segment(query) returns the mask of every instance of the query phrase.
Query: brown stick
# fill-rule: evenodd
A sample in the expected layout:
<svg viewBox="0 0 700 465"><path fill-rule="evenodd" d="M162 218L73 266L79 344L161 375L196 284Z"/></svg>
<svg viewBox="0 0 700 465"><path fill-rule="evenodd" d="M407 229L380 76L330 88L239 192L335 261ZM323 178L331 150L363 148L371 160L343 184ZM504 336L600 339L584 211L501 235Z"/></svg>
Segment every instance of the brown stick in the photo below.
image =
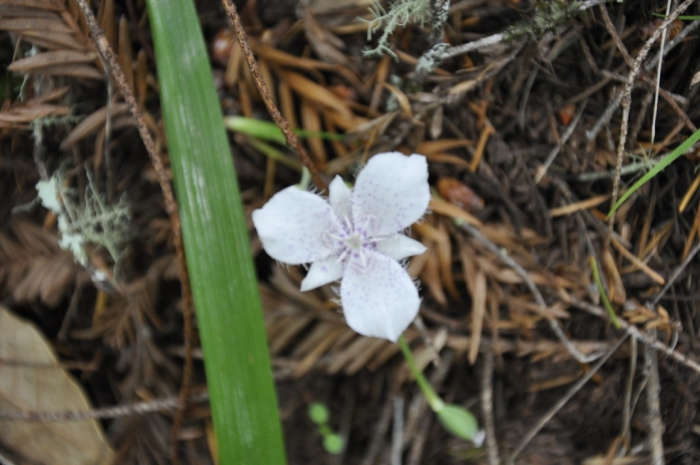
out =
<svg viewBox="0 0 700 465"><path fill-rule="evenodd" d="M8 411L0 411L0 420L7 421L48 422L57 422L80 421L92 419L107 418L113 418L136 415L183 408L182 403L178 397L173 396L168 398L153 401L141 402L83 411L27 411L27 410L7 412ZM208 400L208 392L204 392L187 399L191 402L200 402Z"/></svg>
<svg viewBox="0 0 700 465"><path fill-rule="evenodd" d="M660 37L665 28L670 24L686 9L695 2L693 0L686 0L673 11L662 23L652 36L644 45L638 54L634 62L622 95L622 121L617 152L616 175L614 181L611 202L613 206L617 201L619 193L623 158L627 137L629 116L631 103L631 94L634 83L642 68L642 63L648 54L656 40ZM611 215L608 221L608 230L605 241L605 248L609 245L614 226L615 215ZM660 55L664 54L662 49Z"/></svg>
<svg viewBox="0 0 700 465"><path fill-rule="evenodd" d="M131 90L127 84L125 77L116 57L107 40L102 29L98 26L95 17L86 0L76 0L84 16L92 37L117 84L136 122L136 126L147 150L150 159L155 169L165 202L165 207L170 219L173 232L173 238L179 265L179 274L183 303L183 315L185 355L184 359L183 378L179 396L178 410L173 421L171 453L173 463L177 465L176 442L178 432L184 419L184 414L191 387L192 371L193 364L192 359L193 312L191 291L182 236L178 207L165 169L161 159L158 155L154 141L146 126L141 110Z"/></svg>
<svg viewBox="0 0 700 465"><path fill-rule="evenodd" d="M251 49L250 45L235 6L230 0L222 0L223 5L234 29L236 33L238 42L242 50L254 81L259 92L271 117L283 133L287 144L296 151L302 162L306 166L310 173L314 182L321 192L326 190L326 184L320 177L318 170L301 144L297 136L291 129L288 122L281 114L274 103L271 97L268 89L262 77L256 60Z"/></svg>

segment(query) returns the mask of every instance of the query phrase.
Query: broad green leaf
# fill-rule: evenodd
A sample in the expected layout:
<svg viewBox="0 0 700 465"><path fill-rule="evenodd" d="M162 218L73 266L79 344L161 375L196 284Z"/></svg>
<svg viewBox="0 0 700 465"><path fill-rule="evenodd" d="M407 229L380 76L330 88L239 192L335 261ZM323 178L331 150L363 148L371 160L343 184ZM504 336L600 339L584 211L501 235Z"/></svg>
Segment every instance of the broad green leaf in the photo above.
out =
<svg viewBox="0 0 700 465"><path fill-rule="evenodd" d="M162 107L182 225L182 231L201 341L221 465L257 464L278 465L286 462L257 283L238 186L204 42L192 0L147 0L155 46Z"/></svg>

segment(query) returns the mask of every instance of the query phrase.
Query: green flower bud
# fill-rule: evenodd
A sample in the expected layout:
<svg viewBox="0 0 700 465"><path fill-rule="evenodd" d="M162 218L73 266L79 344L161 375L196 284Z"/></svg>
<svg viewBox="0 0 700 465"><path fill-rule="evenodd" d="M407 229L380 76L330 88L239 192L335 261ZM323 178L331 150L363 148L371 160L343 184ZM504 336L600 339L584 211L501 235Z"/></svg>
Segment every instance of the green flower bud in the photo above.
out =
<svg viewBox="0 0 700 465"><path fill-rule="evenodd" d="M317 424L320 425L327 423L330 415L327 407L322 403L315 402L311 404L308 410L308 414L312 421Z"/></svg>
<svg viewBox="0 0 700 465"><path fill-rule="evenodd" d="M344 441L339 435L332 433L333 434L328 434L324 436L323 444L326 451L331 454L337 454L341 453L344 447Z"/></svg>
<svg viewBox="0 0 700 465"><path fill-rule="evenodd" d="M472 440L476 442L480 437L477 420L471 412L460 406L452 404L447 404L438 412L436 412L441 423L446 430L455 436L463 439Z"/></svg>

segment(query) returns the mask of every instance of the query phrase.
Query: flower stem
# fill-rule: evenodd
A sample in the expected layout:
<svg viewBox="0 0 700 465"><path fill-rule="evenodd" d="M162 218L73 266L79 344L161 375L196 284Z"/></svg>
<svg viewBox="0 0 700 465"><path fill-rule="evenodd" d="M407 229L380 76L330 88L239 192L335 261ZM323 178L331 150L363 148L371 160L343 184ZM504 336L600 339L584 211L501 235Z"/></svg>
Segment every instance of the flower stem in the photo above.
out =
<svg viewBox="0 0 700 465"><path fill-rule="evenodd" d="M404 335L401 335L398 340L398 343L405 358L409 368L422 392L425 397L427 402L432 410L436 413L438 413L443 410L445 406L444 402L433 389L417 365Z"/></svg>

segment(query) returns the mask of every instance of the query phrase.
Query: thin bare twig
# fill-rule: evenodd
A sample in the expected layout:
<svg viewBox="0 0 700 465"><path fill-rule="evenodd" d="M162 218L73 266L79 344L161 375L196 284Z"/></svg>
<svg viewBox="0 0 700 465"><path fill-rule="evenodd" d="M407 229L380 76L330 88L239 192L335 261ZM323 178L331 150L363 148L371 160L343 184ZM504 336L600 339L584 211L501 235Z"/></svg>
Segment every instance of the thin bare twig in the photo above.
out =
<svg viewBox="0 0 700 465"><path fill-rule="evenodd" d="M634 378L636 373L638 346L636 338L630 338L630 354L629 361L630 365L629 369L628 378L626 384L623 405L623 419L621 431L621 436L623 439L626 447L630 442L631 436L630 428L632 413L632 392L634 384Z"/></svg>
<svg viewBox="0 0 700 465"><path fill-rule="evenodd" d="M484 418L485 440L487 448L487 456L490 465L499 465L500 461L493 412L493 392L492 385L494 369L494 355L492 347L485 351L483 359L483 365L481 385L481 407Z"/></svg>
<svg viewBox="0 0 700 465"><path fill-rule="evenodd" d="M404 426L404 397L400 393L395 395L393 405L394 407L392 435L391 460L391 465L401 465L402 461L403 440Z"/></svg>
<svg viewBox="0 0 700 465"><path fill-rule="evenodd" d="M83 411L27 411L27 410L12 412L0 411L0 420L7 421L48 422L58 422L79 421L93 419L113 418L145 414L147 413L179 409L183 406L179 398L175 396L153 401L134 403ZM208 392L204 392L188 398L188 402L203 402L209 399Z"/></svg>
<svg viewBox="0 0 700 465"><path fill-rule="evenodd" d="M283 133L287 144L295 151L309 171L314 182L320 191L325 191L327 187L325 182L320 177L318 170L295 134L291 129L289 123L281 114L274 103L271 97L268 89L263 79L235 6L231 0L222 0L223 6L236 33L238 42L243 52L245 59L257 88L270 115L275 123Z"/></svg>
<svg viewBox="0 0 700 465"><path fill-rule="evenodd" d="M635 326L631 325L623 319L619 319L620 326L623 331L640 342L662 352L680 363L693 370L700 373L700 364L677 351L652 338L648 335L643 333ZM562 295L563 301L575 307L586 311L601 318L608 319L608 315L605 309L567 295Z"/></svg>
<svg viewBox="0 0 700 465"><path fill-rule="evenodd" d="M522 451L539 432L554 416L600 369L603 365L615 352L627 337L622 337L617 342L608 352L603 355L593 367L587 372L572 386L569 389L565 395L557 401L529 431L521 441L519 445L507 460L507 465L514 465L516 458Z"/></svg>
<svg viewBox="0 0 700 465"><path fill-rule="evenodd" d="M655 307L661 299L670 288L675 282L690 262L700 250L700 243L698 243L688 254L684 261L674 270L671 276L668 280L664 286L654 298L652 301L652 305Z"/></svg>
<svg viewBox="0 0 700 465"><path fill-rule="evenodd" d="M193 308L191 290L185 255L178 208L172 188L165 168L157 152L155 143L148 129L143 117L142 112L127 82L117 59L106 38L103 30L98 26L94 15L86 0L76 0L84 16L92 37L104 61L107 65L136 122L136 126L154 167L164 197L166 210L169 216L173 233L173 239L179 266L179 278L181 286L183 309L183 317L185 354L183 372L183 379L180 391L178 409L173 422L173 429L171 451L173 463L177 463L176 442L178 431L184 419L184 413L189 395L193 368L192 353L193 321Z"/></svg>
<svg viewBox="0 0 700 465"><path fill-rule="evenodd" d="M652 118L651 129L650 146L653 148L656 132L656 122L658 107L658 102L662 65L663 61L664 60L660 59L657 66L656 81L656 87L654 97L653 115ZM662 37L660 47L662 53L665 46L666 39L668 34L666 29L663 30ZM671 6L671 0L667 0L666 17L669 14Z"/></svg>
<svg viewBox="0 0 700 465"><path fill-rule="evenodd" d="M669 24L670 24L696 0L686 0L674 10L672 14L668 16L641 49L635 60L623 92L622 103L623 111L619 142L617 152L616 175L614 181L611 201L611 205L615 205L618 199L621 179L621 173L627 137L629 118L631 103L631 94L634 82L642 67L642 63L646 58L652 46ZM605 240L606 248L610 242L614 225L615 215L610 215L608 222L608 231ZM659 57L663 56L663 50L660 50Z"/></svg>
<svg viewBox="0 0 700 465"><path fill-rule="evenodd" d="M645 356L645 369L648 373L648 381L646 389L646 395L648 415L649 435L648 439L652 457L651 465L665 465L664 457L663 436L664 427L661 416L659 397L661 388L659 378L658 368L657 351L647 345L644 352Z"/></svg>
<svg viewBox="0 0 700 465"><path fill-rule="evenodd" d="M590 130L586 132L586 137L589 142L595 139L602 128L606 126L621 103L623 96L623 90L616 93L614 98L613 98L601 117L596 122ZM684 28L673 40L669 42L667 46L650 60L644 67L647 72L656 65L660 59L666 55L686 38L689 34L700 26L700 21L693 21Z"/></svg>
<svg viewBox="0 0 700 465"><path fill-rule="evenodd" d="M465 222L458 222L458 226L467 231L510 267L519 275L530 290L539 306L544 310L548 307L547 306L542 295L539 291L537 287L524 269L516 262L480 233L477 228ZM574 358L581 363L589 363L599 358L602 354L597 352L589 355L584 354L579 351L566 336L556 320L552 319L547 319L551 329L570 354Z"/></svg>
<svg viewBox="0 0 700 465"><path fill-rule="evenodd" d="M550 153L544 163L537 172L535 179L535 183L538 184L546 173L549 167L554 160L561 149L566 143L573 133L576 128L585 109L588 101L586 100L578 109L573 119L569 124L559 143Z"/></svg>

